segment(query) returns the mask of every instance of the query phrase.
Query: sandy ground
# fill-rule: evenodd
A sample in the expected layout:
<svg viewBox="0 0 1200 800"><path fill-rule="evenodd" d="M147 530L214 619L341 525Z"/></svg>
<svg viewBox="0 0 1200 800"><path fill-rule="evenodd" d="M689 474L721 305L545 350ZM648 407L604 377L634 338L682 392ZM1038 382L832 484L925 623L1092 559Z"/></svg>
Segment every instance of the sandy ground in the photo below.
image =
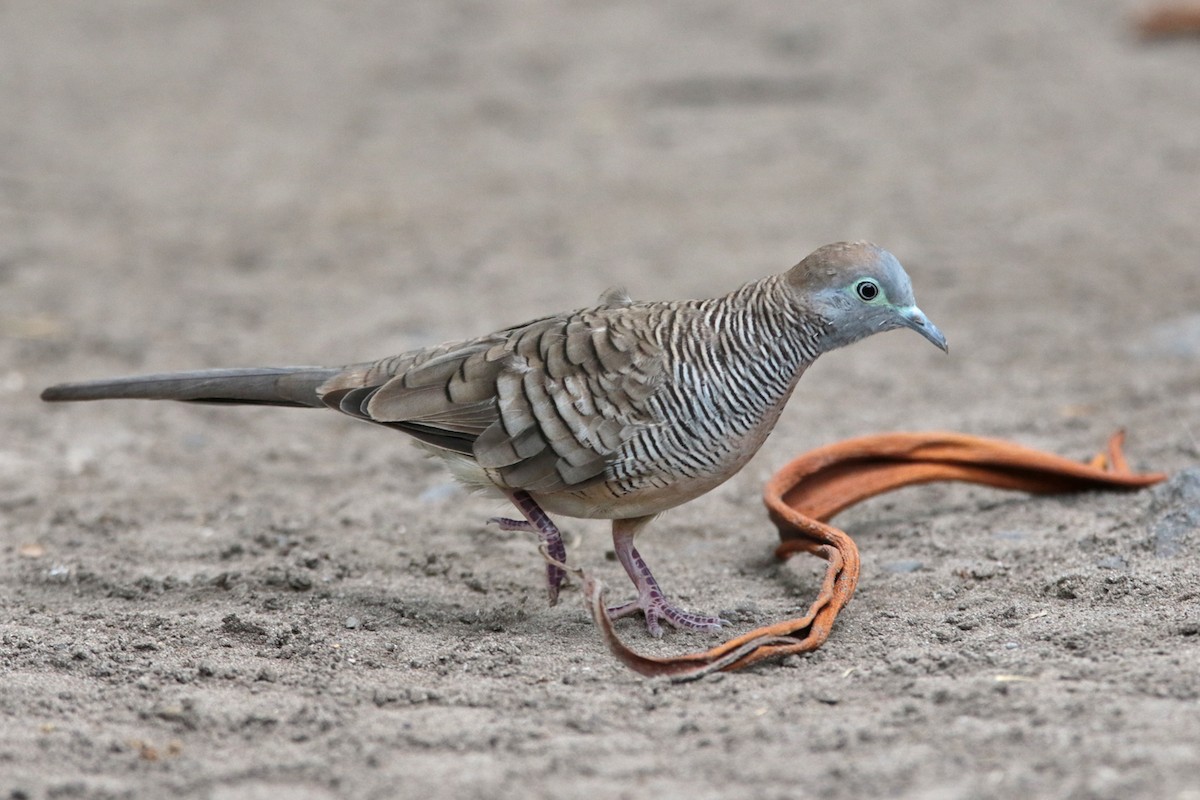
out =
<svg viewBox="0 0 1200 800"><path fill-rule="evenodd" d="M1200 171L1200 42L1139 43L1128 30L1132 4L1113 0L849 3L366 2L130 2L0 4L0 784L3 798L651 797L1200 798ZM750 466L715 493L662 517L641 548L682 604L732 616L737 632L805 608L818 584L819 565L777 566L759 489L791 455L840 438L877 431L947 429L1008 438L1082 460L1125 426L1135 467L1170 471L1171 482L1140 494L1031 499L978 488L932 486L877 499L841 518L864 550L863 583L824 651L683 686L637 678L611 659L574 595L549 609L530 537L483 526L501 505L465 494L397 435L320 412L114 403L48 408L36 393L57 381L181 367L360 361L588 303L613 284L644 298L703 296L789 266L822 242L857 238L878 240L908 265L920 302L953 343L947 358L910 333L888 334L826 358L807 374L774 436ZM603 523L567 521L570 556L626 592ZM716 643L714 637L671 633L655 643L633 619L620 631L647 652L682 652Z"/></svg>

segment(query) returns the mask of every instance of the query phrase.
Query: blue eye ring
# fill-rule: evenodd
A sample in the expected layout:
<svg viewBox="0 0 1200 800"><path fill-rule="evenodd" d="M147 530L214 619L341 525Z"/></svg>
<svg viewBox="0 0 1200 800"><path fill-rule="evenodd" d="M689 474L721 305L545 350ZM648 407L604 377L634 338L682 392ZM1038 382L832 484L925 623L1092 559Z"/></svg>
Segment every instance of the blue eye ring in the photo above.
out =
<svg viewBox="0 0 1200 800"><path fill-rule="evenodd" d="M881 295L881 289L876 281L869 279L863 279L856 283L855 290L859 298L865 302L872 302Z"/></svg>

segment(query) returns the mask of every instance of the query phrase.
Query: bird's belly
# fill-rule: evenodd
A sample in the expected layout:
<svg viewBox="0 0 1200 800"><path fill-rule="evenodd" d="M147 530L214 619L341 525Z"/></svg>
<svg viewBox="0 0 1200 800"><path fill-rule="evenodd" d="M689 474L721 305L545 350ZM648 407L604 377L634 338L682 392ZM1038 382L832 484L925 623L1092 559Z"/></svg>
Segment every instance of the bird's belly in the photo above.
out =
<svg viewBox="0 0 1200 800"><path fill-rule="evenodd" d="M532 495L541 507L549 513L579 518L610 519L623 519L654 515L703 495L725 481L729 475L711 475L703 478L677 480L665 486L648 486L623 494L608 482L599 483L581 490L572 490Z"/></svg>
<svg viewBox="0 0 1200 800"><path fill-rule="evenodd" d="M725 435L688 437L678 436L663 437L660 431L648 429L623 446L617 458L606 471L605 480L582 489L534 495L545 510L567 516L612 519L631 518L656 514L696 498L712 490L740 471L759 449L771 432L787 397L787 393L765 409L745 410L736 424L725 424Z"/></svg>
<svg viewBox="0 0 1200 800"><path fill-rule="evenodd" d="M718 462L686 474L678 469L651 468L640 473L598 482L582 489L533 495L547 512L580 518L625 519L657 514L696 498L712 490L733 476L749 461L769 432L769 428L764 431L753 431L750 437L735 443Z"/></svg>
<svg viewBox="0 0 1200 800"><path fill-rule="evenodd" d="M540 507L548 513L578 518L607 519L632 518L656 514L700 496L719 485L738 470L742 464L736 464L718 473L701 475L694 478L677 477L667 480L661 475L648 475L635 485L627 481L602 480L577 489L563 489L550 492L529 492ZM497 495L511 489L499 483L470 458L429 447L422 447L447 466L455 478L471 489Z"/></svg>

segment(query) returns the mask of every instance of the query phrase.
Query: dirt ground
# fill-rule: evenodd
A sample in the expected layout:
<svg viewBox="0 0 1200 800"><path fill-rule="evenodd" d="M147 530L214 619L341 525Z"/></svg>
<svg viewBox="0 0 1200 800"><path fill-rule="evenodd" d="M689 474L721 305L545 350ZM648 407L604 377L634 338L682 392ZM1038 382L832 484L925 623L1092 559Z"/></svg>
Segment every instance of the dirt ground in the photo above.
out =
<svg viewBox="0 0 1200 800"><path fill-rule="evenodd" d="M0 2L0 798L861 798L1200 798L1200 59L1200 40L1140 43L1129 28L1136 4L1111 0L850 3L598 2ZM872 501L840 518L864 551L862 587L819 653L679 686L635 676L612 659L574 594L548 609L533 541L483 524L503 506L465 493L399 436L325 412L117 403L46 407L37 393L61 380L196 367L360 361L589 303L608 287L624 284L636 298L706 296L787 267L825 241L876 240L906 263L922 306L951 339L948 358L911 333L888 334L826 357L807 374L773 437L750 466L714 493L661 517L640 548L682 605L724 613L738 632L806 608L819 583L819 564L777 565L759 489L791 455L841 438L879 431L944 429L997 436L1083 460L1123 426L1134 468L1169 471L1170 482L1143 492L1034 499L964 486L924 486ZM604 523L566 521L569 555L626 594ZM630 619L619 630L647 653L705 648L720 637L670 632L657 643Z"/></svg>

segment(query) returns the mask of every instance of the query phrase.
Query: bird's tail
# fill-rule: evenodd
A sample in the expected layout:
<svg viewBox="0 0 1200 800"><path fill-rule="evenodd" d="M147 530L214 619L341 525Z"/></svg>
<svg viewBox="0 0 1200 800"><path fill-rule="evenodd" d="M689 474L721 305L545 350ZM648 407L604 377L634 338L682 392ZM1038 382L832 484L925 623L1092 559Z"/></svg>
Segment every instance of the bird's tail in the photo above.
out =
<svg viewBox="0 0 1200 800"><path fill-rule="evenodd" d="M109 399L161 399L200 403L319 407L324 406L316 390L327 380L343 370L339 368L307 367L219 369L149 375L54 385L44 390L41 395L42 400L52 402Z"/></svg>

